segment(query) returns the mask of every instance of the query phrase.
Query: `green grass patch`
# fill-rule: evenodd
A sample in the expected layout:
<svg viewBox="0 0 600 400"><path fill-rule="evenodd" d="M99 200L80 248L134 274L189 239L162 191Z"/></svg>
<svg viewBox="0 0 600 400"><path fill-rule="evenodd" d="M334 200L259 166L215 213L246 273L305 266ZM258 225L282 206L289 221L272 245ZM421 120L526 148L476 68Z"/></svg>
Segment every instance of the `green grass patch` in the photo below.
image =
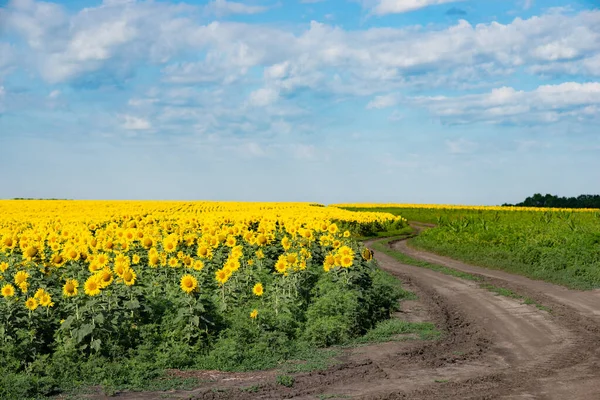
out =
<svg viewBox="0 0 600 400"><path fill-rule="evenodd" d="M359 241L363 241L376 238L400 237L409 237L414 235L414 230L411 226L407 226L400 229L397 229L381 231L365 236L359 236L354 239Z"/></svg>
<svg viewBox="0 0 600 400"><path fill-rule="evenodd" d="M306 350L300 353L293 359L285 361L279 369L287 373L311 372L314 371L324 370L339 363L338 357L342 352L340 348L336 347L337 348L322 349L306 348Z"/></svg>
<svg viewBox="0 0 600 400"><path fill-rule="evenodd" d="M359 344L378 343L399 340L411 340L405 336L397 336L399 335L416 334L420 340L435 340L441 336L441 332L437 330L433 323L425 322L409 322L398 319L392 319L380 322L377 326L369 331L363 336L355 340L353 344Z"/></svg>
<svg viewBox="0 0 600 400"><path fill-rule="evenodd" d="M287 387L293 387L295 380L293 376L287 375L278 375L276 378L276 383L279 385Z"/></svg>
<svg viewBox="0 0 600 400"><path fill-rule="evenodd" d="M499 295L515 299L524 299L524 297L508 289L503 288L492 285L487 283L484 283L479 286L487 290L498 294Z"/></svg>

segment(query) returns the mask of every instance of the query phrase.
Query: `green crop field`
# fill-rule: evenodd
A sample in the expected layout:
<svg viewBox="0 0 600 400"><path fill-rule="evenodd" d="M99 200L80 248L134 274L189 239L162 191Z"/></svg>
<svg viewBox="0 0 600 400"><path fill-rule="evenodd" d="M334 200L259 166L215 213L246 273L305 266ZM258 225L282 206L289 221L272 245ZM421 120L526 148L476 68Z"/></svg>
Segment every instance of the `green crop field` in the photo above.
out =
<svg viewBox="0 0 600 400"><path fill-rule="evenodd" d="M401 215L408 220L436 224L433 228L423 230L421 234L409 241L412 246L489 268L499 269L533 278L547 281L578 289L590 289L600 287L600 212L592 210L580 210L517 209L494 207L487 208L480 207L434 208L412 207L350 207L346 209L359 211L370 210Z"/></svg>

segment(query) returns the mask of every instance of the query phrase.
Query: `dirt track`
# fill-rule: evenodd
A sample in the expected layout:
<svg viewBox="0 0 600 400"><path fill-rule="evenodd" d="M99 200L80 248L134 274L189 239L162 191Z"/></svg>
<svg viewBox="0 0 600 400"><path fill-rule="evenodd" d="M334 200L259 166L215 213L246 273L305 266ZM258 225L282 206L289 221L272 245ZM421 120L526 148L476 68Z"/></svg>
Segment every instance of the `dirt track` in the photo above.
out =
<svg viewBox="0 0 600 400"><path fill-rule="evenodd" d="M600 291L580 292L510 274L480 268L410 248L405 242L396 242L393 247L414 257L482 276L491 284L512 290L550 308L551 314L517 300L500 296L480 287L478 283L464 280L422 268L405 265L382 253L374 252L380 267L401 278L419 297L419 302L404 302L402 319L429 319L447 334L436 342L393 342L354 349L344 356L343 363L327 371L298 374L293 388L275 385L273 372L214 376L210 383L194 391L169 393L171 398L232 399L316 399L334 395L365 399L547 399L589 400L600 399ZM122 396L131 399L159 398L159 394L141 393ZM259 383L261 389L252 393L239 389Z"/></svg>

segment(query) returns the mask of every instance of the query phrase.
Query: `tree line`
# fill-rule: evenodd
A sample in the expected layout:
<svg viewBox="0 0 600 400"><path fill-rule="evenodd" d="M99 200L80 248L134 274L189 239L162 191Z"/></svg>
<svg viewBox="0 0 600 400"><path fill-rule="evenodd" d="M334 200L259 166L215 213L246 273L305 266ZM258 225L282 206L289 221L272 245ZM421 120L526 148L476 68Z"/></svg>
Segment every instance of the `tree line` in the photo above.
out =
<svg viewBox="0 0 600 400"><path fill-rule="evenodd" d="M561 197L549 194L544 195L537 193L532 196L526 198L523 202L515 204L503 204L503 206L543 207L556 208L600 208L600 195L595 195L583 194L576 197Z"/></svg>

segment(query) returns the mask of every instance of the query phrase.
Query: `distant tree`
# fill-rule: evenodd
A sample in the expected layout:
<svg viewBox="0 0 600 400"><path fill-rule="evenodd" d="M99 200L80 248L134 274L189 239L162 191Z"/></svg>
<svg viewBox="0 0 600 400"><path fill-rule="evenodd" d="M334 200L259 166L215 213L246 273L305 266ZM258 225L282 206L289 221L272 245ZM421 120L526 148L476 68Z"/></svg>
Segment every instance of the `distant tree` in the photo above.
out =
<svg viewBox="0 0 600 400"><path fill-rule="evenodd" d="M544 195L537 193L532 196L526 198L523 202L515 204L510 204L506 203L502 205L505 206L541 207L556 208L600 208L600 195L595 195L583 194L576 197L559 197L555 195L548 194Z"/></svg>

